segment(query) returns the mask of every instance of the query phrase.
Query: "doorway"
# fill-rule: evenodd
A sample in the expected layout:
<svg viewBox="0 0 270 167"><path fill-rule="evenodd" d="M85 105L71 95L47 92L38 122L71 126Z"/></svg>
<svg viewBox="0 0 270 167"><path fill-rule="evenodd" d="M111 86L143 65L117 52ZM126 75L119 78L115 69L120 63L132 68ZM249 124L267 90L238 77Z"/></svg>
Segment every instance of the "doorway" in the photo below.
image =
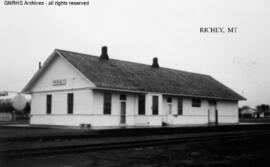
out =
<svg viewBox="0 0 270 167"><path fill-rule="evenodd" d="M120 94L120 124L126 124L126 95L122 94Z"/></svg>
<svg viewBox="0 0 270 167"><path fill-rule="evenodd" d="M218 119L217 115L218 117L217 108L217 102L214 100L209 100L208 115L208 120L209 124L216 124L218 123Z"/></svg>
<svg viewBox="0 0 270 167"><path fill-rule="evenodd" d="M125 124L126 122L126 103L127 102L123 101L121 103L121 107L120 111L121 109L120 120L120 124Z"/></svg>

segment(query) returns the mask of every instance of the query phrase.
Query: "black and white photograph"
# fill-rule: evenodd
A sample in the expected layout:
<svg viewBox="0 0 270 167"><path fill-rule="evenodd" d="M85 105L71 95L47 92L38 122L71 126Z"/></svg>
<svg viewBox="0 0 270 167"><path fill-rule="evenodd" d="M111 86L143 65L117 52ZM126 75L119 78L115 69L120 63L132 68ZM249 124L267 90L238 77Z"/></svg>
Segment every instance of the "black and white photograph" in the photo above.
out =
<svg viewBox="0 0 270 167"><path fill-rule="evenodd" d="M0 167L7 167L198 167L240 167L244 166L257 167L270 166L270 16L270 1L264 0L59 0L1 0L0 5Z"/></svg>

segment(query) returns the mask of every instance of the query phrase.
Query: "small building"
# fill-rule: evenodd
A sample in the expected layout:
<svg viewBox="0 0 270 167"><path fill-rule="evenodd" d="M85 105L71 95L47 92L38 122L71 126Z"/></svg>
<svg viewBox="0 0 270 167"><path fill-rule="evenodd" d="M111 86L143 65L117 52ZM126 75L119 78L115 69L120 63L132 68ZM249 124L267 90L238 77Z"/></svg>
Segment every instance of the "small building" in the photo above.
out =
<svg viewBox="0 0 270 167"><path fill-rule="evenodd" d="M244 106L240 108L239 109L239 117L242 118L240 117L245 118L250 118L254 117L255 118L261 115L260 114L256 109L255 109L248 106Z"/></svg>
<svg viewBox="0 0 270 167"><path fill-rule="evenodd" d="M244 98L210 76L160 67L157 58L153 58L153 64L148 65L113 59L109 58L107 51L107 47L103 47L101 56L95 56L67 51L56 49L49 57L22 91L32 95L30 124L62 125L77 126L84 124L91 124L91 126L152 126L194 124L223 123L238 123L238 101Z"/></svg>

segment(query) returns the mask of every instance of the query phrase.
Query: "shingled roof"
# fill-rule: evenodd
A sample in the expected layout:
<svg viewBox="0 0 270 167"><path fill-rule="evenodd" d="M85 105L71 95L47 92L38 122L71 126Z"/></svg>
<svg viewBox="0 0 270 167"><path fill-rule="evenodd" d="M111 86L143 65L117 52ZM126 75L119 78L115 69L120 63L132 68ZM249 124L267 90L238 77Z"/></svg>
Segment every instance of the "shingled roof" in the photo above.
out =
<svg viewBox="0 0 270 167"><path fill-rule="evenodd" d="M166 68L154 68L150 65L143 64L113 59L105 60L101 60L99 57L90 55L56 49L55 52L63 57L79 70L79 71L99 88L122 90L153 92L159 92L165 94L179 95L183 96L200 97L234 100L244 100L244 98L210 76Z"/></svg>

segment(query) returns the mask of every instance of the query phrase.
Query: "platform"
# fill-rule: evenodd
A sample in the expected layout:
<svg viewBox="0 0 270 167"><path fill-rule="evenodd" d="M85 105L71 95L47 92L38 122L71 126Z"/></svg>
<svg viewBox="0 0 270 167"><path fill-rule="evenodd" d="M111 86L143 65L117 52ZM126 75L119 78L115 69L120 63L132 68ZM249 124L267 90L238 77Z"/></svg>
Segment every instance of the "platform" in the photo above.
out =
<svg viewBox="0 0 270 167"><path fill-rule="evenodd" d="M20 124L16 124L0 124L0 141L15 140L21 140L25 139L29 140L46 139L51 139L82 138L95 137L118 136L146 135L153 134L173 134L190 133L211 132L237 130L254 129L258 129L268 127L270 128L270 123L250 123L228 124L210 125L206 124L202 125L195 125L169 126L159 127L161 126L140 126L118 127L106 127L84 128L68 126L54 126L38 125Z"/></svg>

